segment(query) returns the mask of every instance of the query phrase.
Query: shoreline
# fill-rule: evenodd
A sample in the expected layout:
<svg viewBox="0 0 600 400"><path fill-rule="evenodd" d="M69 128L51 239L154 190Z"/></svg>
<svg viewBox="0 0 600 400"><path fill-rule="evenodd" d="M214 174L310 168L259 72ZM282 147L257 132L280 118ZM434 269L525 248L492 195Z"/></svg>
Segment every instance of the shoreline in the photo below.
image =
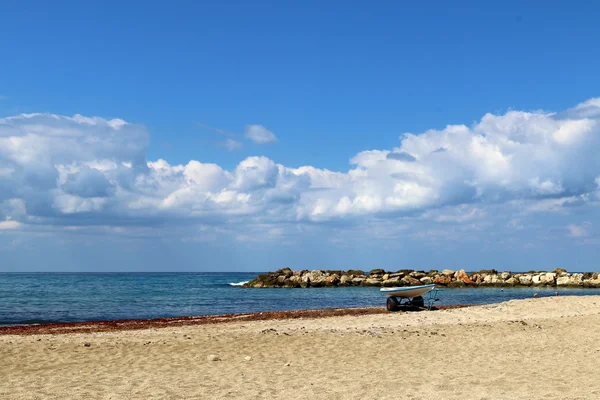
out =
<svg viewBox="0 0 600 400"><path fill-rule="evenodd" d="M238 322L277 320L287 320L304 318L309 319L315 319L342 316L360 316L391 313L384 308L386 307L377 307L340 308L305 309L301 310L270 311L246 313L223 314L145 319L130 319L72 322L60 322L44 324L0 326L0 336L7 335L15 335L66 334L112 332L148 329L155 329L188 326L222 324ZM431 311L444 310L479 306L484 304L473 305L463 304L443 305L434 307ZM428 312L425 310L416 310L406 309L395 313L412 312Z"/></svg>

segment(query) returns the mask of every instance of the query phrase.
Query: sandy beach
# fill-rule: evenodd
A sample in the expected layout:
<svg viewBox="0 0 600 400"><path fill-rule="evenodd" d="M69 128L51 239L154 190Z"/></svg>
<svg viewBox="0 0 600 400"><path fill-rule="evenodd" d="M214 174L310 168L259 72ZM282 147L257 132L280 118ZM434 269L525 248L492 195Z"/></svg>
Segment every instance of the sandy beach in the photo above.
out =
<svg viewBox="0 0 600 400"><path fill-rule="evenodd" d="M427 312L377 313L310 318L253 320L117 331L56 334L0 335L0 399L361 399L600 399L600 328L600 296L577 297L553 297L514 301L498 304Z"/></svg>

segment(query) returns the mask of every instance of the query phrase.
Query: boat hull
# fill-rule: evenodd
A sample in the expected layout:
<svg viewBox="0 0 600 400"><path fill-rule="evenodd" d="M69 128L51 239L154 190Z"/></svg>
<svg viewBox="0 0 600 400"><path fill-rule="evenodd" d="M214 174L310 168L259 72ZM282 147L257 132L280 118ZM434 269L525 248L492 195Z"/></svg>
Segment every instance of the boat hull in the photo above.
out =
<svg viewBox="0 0 600 400"><path fill-rule="evenodd" d="M386 288L382 288L379 290L389 296L407 298L411 298L421 296L429 292L435 288L435 284L428 285L416 286L400 287Z"/></svg>

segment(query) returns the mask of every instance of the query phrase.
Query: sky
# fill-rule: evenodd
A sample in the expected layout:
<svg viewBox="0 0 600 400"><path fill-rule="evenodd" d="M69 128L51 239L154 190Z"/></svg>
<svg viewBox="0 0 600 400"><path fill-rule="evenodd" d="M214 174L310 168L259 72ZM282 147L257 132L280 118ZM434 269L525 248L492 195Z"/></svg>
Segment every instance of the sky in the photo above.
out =
<svg viewBox="0 0 600 400"><path fill-rule="evenodd" d="M9 1L0 4L0 271L266 271L288 266L295 269L490 269L521 271L560 268L576 271L599 271L600 241L600 52L598 48L600 4L585 1L407 2L225 1L221 2Z"/></svg>

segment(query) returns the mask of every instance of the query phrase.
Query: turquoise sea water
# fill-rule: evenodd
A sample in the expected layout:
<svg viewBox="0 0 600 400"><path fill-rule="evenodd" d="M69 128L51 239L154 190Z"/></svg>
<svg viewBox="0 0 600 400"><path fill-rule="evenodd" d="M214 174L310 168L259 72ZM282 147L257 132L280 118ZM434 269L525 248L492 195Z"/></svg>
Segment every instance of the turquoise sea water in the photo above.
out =
<svg viewBox="0 0 600 400"><path fill-rule="evenodd" d="M301 309L341 307L384 306L386 297L376 288L362 288L250 289L232 285L254 278L258 273L38 273L32 274L0 273L0 325L4 325L122 319L141 319L165 317ZM554 295L557 290L560 295L600 295L600 289L510 288L472 288L468 289L445 289L439 293L440 305L494 303L512 299L531 298L535 292L541 297Z"/></svg>

